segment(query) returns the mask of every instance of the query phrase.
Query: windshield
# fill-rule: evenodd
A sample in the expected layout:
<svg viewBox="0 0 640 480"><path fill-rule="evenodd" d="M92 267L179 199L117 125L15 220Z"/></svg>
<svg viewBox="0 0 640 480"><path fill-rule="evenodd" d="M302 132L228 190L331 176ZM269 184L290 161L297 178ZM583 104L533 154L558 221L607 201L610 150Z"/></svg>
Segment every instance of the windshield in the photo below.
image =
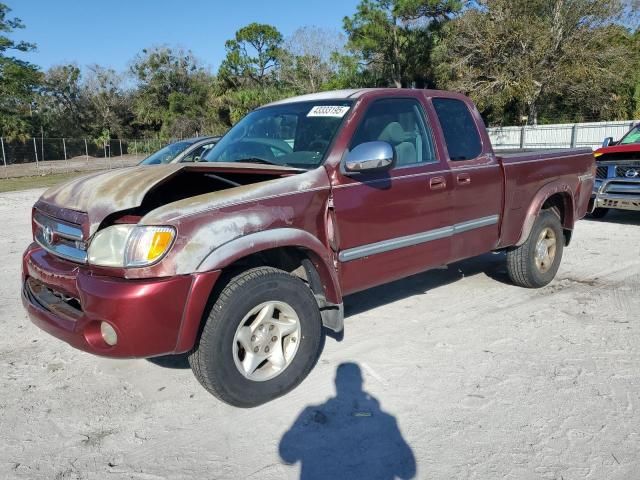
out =
<svg viewBox="0 0 640 480"><path fill-rule="evenodd" d="M177 157L181 153L193 144L193 142L181 141L169 145L156 152L143 160L139 165L146 165L165 164L169 163Z"/></svg>
<svg viewBox="0 0 640 480"><path fill-rule="evenodd" d="M292 103L259 109L250 113L233 127L229 131L214 148L209 151L202 160L210 162L248 162L281 165L309 169L317 167L321 164L328 149L351 105L351 101L336 100L328 101Z"/></svg>
<svg viewBox="0 0 640 480"><path fill-rule="evenodd" d="M640 125L637 125L629 131L620 141L619 144L623 145L628 144L633 144L640 143Z"/></svg>

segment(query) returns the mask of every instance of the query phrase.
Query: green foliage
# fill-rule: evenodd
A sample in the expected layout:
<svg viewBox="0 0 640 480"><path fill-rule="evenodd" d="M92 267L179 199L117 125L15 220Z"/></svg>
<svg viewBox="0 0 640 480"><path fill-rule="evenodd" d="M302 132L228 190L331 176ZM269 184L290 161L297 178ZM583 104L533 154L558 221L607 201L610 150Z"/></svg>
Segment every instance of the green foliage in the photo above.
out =
<svg viewBox="0 0 640 480"><path fill-rule="evenodd" d="M14 53L34 50L32 43L12 39L13 32L24 27L19 19L9 18L10 9L0 2L0 136L25 139L31 135L92 138L98 145L117 137L177 138L203 133L221 134L255 107L293 95L333 89L391 86L438 87L469 93L491 124L602 120L640 118L640 34L637 30L639 11L627 0L361 0L353 15L343 19L344 33L311 26L301 27L286 39L274 25L252 23L240 29L225 43L226 55L216 75L211 73L188 51L163 46L142 50L125 75L97 65L81 68L76 65L59 65L43 73L36 66L16 58ZM157 143L146 142L138 147L143 150L154 149Z"/></svg>
<svg viewBox="0 0 640 480"><path fill-rule="evenodd" d="M617 0L482 0L447 25L445 38L436 51L438 81L441 86L470 94L492 123L512 124L521 122L555 121L560 117L565 120L581 120L626 118L630 113L631 82L637 69L638 51L629 45L629 31L619 24L625 11L623 3Z"/></svg>
<svg viewBox="0 0 640 480"><path fill-rule="evenodd" d="M430 69L430 57L434 39L434 34L447 17L461 8L461 2L453 0L362 0L353 16L344 18L343 22L349 41L348 46L351 51L362 58L363 63L385 84L400 87L426 83L426 78Z"/></svg>
<svg viewBox="0 0 640 480"><path fill-rule="evenodd" d="M279 77L282 83L301 93L315 92L327 89L327 85L333 81L339 73L341 65L339 58L344 55L345 38L340 32L309 26L298 28L286 41L280 67Z"/></svg>
<svg viewBox="0 0 640 480"><path fill-rule="evenodd" d="M262 105L295 95L294 91L273 86L261 87L255 87L236 90L230 90L224 94L215 98L212 105L217 111L219 117L225 119L227 124L227 128L235 123L252 110Z"/></svg>
<svg viewBox="0 0 640 480"><path fill-rule="evenodd" d="M86 102L84 101L83 90L81 83L81 72L79 67L75 65L60 65L52 68L45 72L37 101L36 115L33 122L37 130L47 131L48 136L79 135L89 133L84 130L91 119L87 115Z"/></svg>
<svg viewBox="0 0 640 480"><path fill-rule="evenodd" d="M36 66L18 59L11 55L11 51L27 52L35 49L35 45L27 42L11 40L6 34L11 34L14 30L25 28L20 19L7 17L11 10L7 5L0 3L0 135L12 139L26 139L30 132L30 123L31 105L35 98L36 90L41 80L41 75Z"/></svg>
<svg viewBox="0 0 640 480"><path fill-rule="evenodd" d="M252 23L236 31L234 39L228 40L225 45L227 55L220 68L219 75L232 89L244 86L258 85L263 86L275 80L275 73L284 54L282 47L283 38L280 32L273 26L264 24Z"/></svg>
<svg viewBox="0 0 640 480"><path fill-rule="evenodd" d="M632 118L636 119L640 118L640 29L638 29L633 36L630 49L633 53L629 57L635 62L633 68L636 74L632 76L633 88L632 100L633 106Z"/></svg>
<svg viewBox="0 0 640 480"><path fill-rule="evenodd" d="M362 88L379 86L376 76L372 71L363 67L358 58L352 55L335 52L332 56L332 61L336 66L334 74L321 86L321 90L347 89L352 88Z"/></svg>
<svg viewBox="0 0 640 480"><path fill-rule="evenodd" d="M203 119L206 115L205 106L212 83L209 76L190 51L174 50L165 46L144 50L135 60L131 68L131 72L137 82L137 89L134 94L133 111L136 127L168 137L190 135L197 131L203 131Z"/></svg>

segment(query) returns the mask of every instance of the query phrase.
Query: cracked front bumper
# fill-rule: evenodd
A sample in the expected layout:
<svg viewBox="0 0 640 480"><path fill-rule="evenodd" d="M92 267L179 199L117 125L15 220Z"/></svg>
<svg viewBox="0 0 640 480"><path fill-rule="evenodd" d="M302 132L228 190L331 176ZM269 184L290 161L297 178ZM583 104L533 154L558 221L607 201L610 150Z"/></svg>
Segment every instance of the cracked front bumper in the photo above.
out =
<svg viewBox="0 0 640 480"><path fill-rule="evenodd" d="M148 357L189 351L195 343L204 310L213 286L219 275L219 271L165 278L133 280L95 275L88 269L77 264L57 258L34 244L26 250L23 257L22 289L22 301L33 323L50 334L81 350L98 355L110 357ZM100 332L101 322L107 322L117 333L118 342L111 346L105 343Z"/></svg>

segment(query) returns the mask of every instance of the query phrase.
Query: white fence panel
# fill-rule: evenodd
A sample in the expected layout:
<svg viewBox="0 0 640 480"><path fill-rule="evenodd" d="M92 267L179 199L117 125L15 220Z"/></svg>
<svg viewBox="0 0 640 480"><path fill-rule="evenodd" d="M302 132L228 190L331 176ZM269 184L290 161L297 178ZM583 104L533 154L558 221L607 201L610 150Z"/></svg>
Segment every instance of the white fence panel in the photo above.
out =
<svg viewBox="0 0 640 480"><path fill-rule="evenodd" d="M494 127L487 129L495 150L522 149L547 149L585 147L598 148L605 137L612 137L616 140L622 137L637 121L598 122L590 123L562 124L514 127Z"/></svg>
<svg viewBox="0 0 640 480"><path fill-rule="evenodd" d="M516 149L521 148L521 142L523 127L495 127L493 128L489 128L488 131L491 141L495 149Z"/></svg>

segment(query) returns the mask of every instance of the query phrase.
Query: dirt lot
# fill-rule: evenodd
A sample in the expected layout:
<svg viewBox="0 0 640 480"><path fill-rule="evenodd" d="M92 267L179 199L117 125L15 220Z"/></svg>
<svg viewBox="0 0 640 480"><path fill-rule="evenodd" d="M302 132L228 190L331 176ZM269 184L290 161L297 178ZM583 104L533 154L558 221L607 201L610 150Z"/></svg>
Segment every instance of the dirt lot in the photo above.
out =
<svg viewBox="0 0 640 480"><path fill-rule="evenodd" d="M347 298L346 332L341 343L328 338L320 361L308 379L290 395L256 409L240 410L219 403L199 386L181 358L158 362L102 359L74 350L31 326L20 305L19 278L20 253L30 240L29 210L39 191L0 194L0 217L3 222L0 281L0 366L0 479L282 479L309 478L359 478L584 479L637 479L640 462L640 215L616 214L603 221L580 221L555 282L541 290L528 290L506 285L501 255L488 255ZM339 391L337 397L334 383L337 370ZM365 380L360 391L359 374Z"/></svg>
<svg viewBox="0 0 640 480"><path fill-rule="evenodd" d="M146 155L134 155L132 154L108 158L84 157L84 156L72 158L67 160L50 160L38 162L12 164L0 167L0 179L25 177L67 173L109 169L137 165Z"/></svg>

